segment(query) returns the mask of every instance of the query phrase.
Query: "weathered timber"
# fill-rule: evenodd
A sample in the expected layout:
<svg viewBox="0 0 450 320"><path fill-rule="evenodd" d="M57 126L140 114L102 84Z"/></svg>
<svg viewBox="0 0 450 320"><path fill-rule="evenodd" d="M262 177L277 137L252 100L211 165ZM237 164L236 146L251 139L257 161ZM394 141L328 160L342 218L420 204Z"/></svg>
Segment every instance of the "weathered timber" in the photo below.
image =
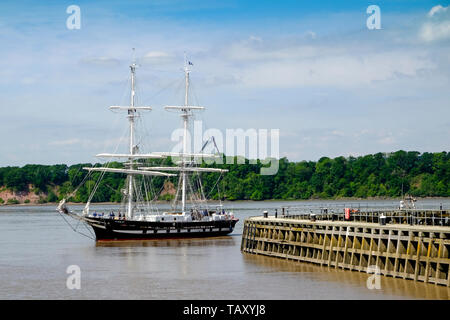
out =
<svg viewBox="0 0 450 320"><path fill-rule="evenodd" d="M319 219L314 221L290 217L270 217L252 217L245 220L241 248L242 252L269 256L303 262L308 262L335 268L347 269L362 272L372 272L376 270L380 275L406 279L450 287L449 267L450 263L450 227L439 225L412 225L404 223L390 223L383 225L371 222L353 221L338 221Z"/></svg>

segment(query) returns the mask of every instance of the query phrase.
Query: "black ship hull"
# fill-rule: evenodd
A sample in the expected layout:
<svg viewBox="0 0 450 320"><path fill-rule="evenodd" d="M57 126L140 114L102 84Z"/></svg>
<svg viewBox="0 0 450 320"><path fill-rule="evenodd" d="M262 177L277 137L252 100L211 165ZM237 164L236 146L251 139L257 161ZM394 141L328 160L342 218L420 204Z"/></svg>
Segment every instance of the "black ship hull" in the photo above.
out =
<svg viewBox="0 0 450 320"><path fill-rule="evenodd" d="M235 225L239 220L237 219L214 221L173 222L159 222L139 221L121 220L97 218L84 218L85 222L89 224L93 229L96 237L96 241L121 240L141 240L164 239L195 238L224 236L231 233L234 229Z"/></svg>

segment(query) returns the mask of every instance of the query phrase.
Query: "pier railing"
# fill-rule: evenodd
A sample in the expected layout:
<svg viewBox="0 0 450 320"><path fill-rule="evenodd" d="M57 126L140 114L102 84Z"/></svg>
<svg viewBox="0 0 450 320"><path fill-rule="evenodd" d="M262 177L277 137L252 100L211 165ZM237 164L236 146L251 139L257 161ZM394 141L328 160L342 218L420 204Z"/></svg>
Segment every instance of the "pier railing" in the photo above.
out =
<svg viewBox="0 0 450 320"><path fill-rule="evenodd" d="M428 209L412 209L366 208L357 207L337 208L322 207L300 208L283 208L277 209L271 214L278 218L320 221L351 221L369 223L392 224L426 225L435 226L450 226L450 210L438 209L440 210Z"/></svg>

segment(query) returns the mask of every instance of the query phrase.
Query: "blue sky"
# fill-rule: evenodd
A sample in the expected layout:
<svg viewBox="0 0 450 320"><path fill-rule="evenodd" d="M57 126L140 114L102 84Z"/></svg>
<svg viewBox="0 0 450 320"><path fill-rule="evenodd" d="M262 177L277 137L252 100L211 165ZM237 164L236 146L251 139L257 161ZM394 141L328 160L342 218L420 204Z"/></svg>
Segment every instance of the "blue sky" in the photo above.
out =
<svg viewBox="0 0 450 320"><path fill-rule="evenodd" d="M181 89L183 54L186 50L194 64L192 72L193 96L198 103L207 107L207 111L198 116L208 128L280 129L280 155L295 161L393 151L400 149L423 151L449 151L450 121L450 12L448 1L160 1L1 1L0 6L0 105L2 112L0 134L3 138L0 156L0 166L12 165L93 162L95 154L114 150L127 125L123 115L111 113L107 106L127 103L127 82L133 46L139 63L138 76L139 103L152 105L155 109L143 119L150 139L145 139L145 147L152 151L172 150L171 132L181 124L176 115L163 111L162 105L182 103ZM66 29L66 8L73 3L81 8L81 30ZM368 30L366 8L373 3L381 8L381 30Z"/></svg>

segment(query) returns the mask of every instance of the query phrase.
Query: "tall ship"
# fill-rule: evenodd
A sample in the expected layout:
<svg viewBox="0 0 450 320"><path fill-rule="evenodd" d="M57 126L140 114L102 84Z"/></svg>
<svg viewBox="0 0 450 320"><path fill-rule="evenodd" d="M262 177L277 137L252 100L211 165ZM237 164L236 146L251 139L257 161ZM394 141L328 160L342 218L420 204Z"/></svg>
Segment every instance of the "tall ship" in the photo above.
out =
<svg viewBox="0 0 450 320"><path fill-rule="evenodd" d="M203 152L205 144L199 153L190 153L188 149L188 135L189 121L196 111L203 110L204 107L190 105L189 100L190 63L185 56L184 75L184 105L176 106L165 106L166 110L176 112L181 116L183 123L182 152L162 152L140 153L139 145L136 141L136 121L145 112L153 110L150 106L137 106L135 94L136 70L137 65L135 61L130 65L131 77L130 106L110 106L111 110L125 113L129 124L129 140L127 153L101 153L96 156L102 158L120 159L123 164L120 168L114 168L110 166L110 162L100 167L88 167L82 168L87 171L86 177L99 171L99 177L90 194L89 199L82 210L78 212L69 208L66 200L76 193L78 188L58 204L57 211L65 218L70 217L92 228L96 241L117 240L134 240L180 238L211 237L227 235L232 232L238 220L233 213L225 209L221 203L214 205L209 204L202 187L201 178L201 173L212 172L220 173L219 180L227 170L215 168L200 167L202 160L222 156L218 150L213 154ZM124 175L124 187L121 191L121 205L111 212L98 212L91 207L91 202L95 194L99 181L108 173ZM152 189L152 181L153 177L158 177L178 179L176 192L170 210L162 210L155 202L155 198L149 198L147 191ZM151 159L159 159L163 160L169 158L172 165L151 165Z"/></svg>

